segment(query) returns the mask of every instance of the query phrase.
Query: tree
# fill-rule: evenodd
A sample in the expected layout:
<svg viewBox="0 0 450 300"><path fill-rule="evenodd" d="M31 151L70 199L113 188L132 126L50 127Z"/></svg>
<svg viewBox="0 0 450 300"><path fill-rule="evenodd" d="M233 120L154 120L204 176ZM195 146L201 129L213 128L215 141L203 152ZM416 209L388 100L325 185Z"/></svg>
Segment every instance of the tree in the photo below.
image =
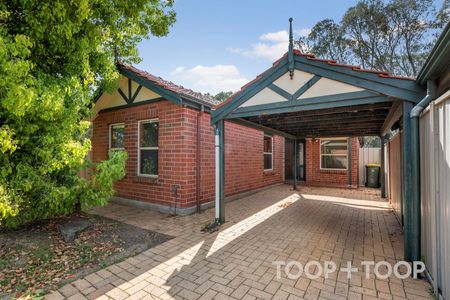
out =
<svg viewBox="0 0 450 300"><path fill-rule="evenodd" d="M85 158L91 146L86 132L95 89L101 88L106 91L113 91L119 76L114 63L114 50L118 53L121 60L132 63L139 61L136 45L139 41L152 35L162 36L167 34L170 26L175 20L175 14L171 8L173 1L145 0L77 0L68 2L64 0L12 0L0 2L0 94L0 225L14 227L26 222L72 212L78 203L83 207L104 204L113 192L113 182L124 176L125 153L111 153L109 160L93 165L93 177L89 180L80 179L78 172L89 165Z"/></svg>
<svg viewBox="0 0 450 300"><path fill-rule="evenodd" d="M312 29L307 38L300 38L296 45L304 52L313 53L320 57L337 60L343 63L360 65L365 68L389 72L399 75L410 76L416 76L441 30L450 19L449 0L444 0L444 4L437 13L432 0L391 0L387 2L380 0L360 0L355 6L348 9L339 24L329 19L318 22Z"/></svg>
<svg viewBox="0 0 450 300"><path fill-rule="evenodd" d="M228 98L234 93L230 91L226 92L222 91L220 92L214 96L215 99L222 102L223 101L224 101Z"/></svg>

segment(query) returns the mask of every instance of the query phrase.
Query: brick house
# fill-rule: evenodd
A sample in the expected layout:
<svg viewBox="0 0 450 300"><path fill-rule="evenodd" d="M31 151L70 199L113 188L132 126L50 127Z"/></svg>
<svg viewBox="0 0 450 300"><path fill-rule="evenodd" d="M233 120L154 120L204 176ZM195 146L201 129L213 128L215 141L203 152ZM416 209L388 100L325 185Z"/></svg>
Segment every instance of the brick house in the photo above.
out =
<svg viewBox="0 0 450 300"><path fill-rule="evenodd" d="M113 94L104 93L98 96L94 109L92 144L92 160L97 161L106 159L110 150L125 150L128 154L125 178L116 183L116 201L178 214L187 214L213 205L215 193L215 158L214 129L211 125L210 112L219 102L208 95L197 93L125 64L118 63L117 67L121 75L118 88ZM235 195L293 179L293 163L294 143L273 131L269 132L225 121L226 132L225 137L225 196ZM310 139L297 141L297 179L311 185L357 186L357 139L344 138ZM352 172L348 172L348 159L352 161L351 166Z"/></svg>

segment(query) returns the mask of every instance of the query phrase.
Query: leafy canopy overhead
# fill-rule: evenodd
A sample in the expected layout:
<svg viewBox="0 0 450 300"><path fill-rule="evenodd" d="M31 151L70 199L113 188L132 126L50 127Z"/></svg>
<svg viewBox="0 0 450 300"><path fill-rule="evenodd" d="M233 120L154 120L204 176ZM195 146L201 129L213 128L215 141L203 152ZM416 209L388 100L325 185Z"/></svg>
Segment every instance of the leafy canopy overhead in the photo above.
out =
<svg viewBox="0 0 450 300"><path fill-rule="evenodd" d="M124 176L123 168L126 157L124 153L112 153L109 160L94 166L94 173L90 181L79 178L78 172L86 166L85 158L90 148L90 142L86 133L90 123L83 121L89 119L93 92L98 86L111 91L117 83L118 75L114 63L114 51L125 62L138 63L137 43L150 35L161 36L168 34L169 28L175 21L175 14L171 7L173 1L159 0L10 0L0 2L0 97L0 224L15 226L25 222L58 214L71 212L76 205L88 206L104 203L113 192L112 183Z"/></svg>
<svg viewBox="0 0 450 300"><path fill-rule="evenodd" d="M217 100L220 101L224 101L228 98L234 93L230 91L227 92L223 91L222 91L218 93L213 97Z"/></svg>
<svg viewBox="0 0 450 300"><path fill-rule="evenodd" d="M353 7L349 8L339 23L331 19L322 20L315 25L308 36L300 38L297 42L297 46L305 53L311 53L323 58L337 60L342 63L360 65L365 68L389 72L397 75L410 76L416 76L430 51L437 37L450 19L450 0L445 0L441 8L436 8L432 0L361 0Z"/></svg>

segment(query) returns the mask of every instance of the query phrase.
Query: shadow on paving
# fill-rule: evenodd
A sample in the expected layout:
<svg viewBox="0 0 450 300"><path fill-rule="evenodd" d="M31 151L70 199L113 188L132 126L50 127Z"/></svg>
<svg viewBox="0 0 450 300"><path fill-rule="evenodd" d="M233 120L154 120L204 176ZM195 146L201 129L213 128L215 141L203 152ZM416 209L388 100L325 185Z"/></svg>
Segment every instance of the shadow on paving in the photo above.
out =
<svg viewBox="0 0 450 300"><path fill-rule="evenodd" d="M270 298L286 298L290 295L311 298L323 297L334 299L367 295L375 297L392 296L407 297L406 292L416 295L427 296L426 284L409 278L404 280L393 278L379 283L373 276L366 280L360 264L362 260L388 261L393 264L402 257L401 229L390 209L378 207L371 202L323 196L323 200L308 194L297 193L284 186L263 192L226 204L228 222L222 226L219 232L209 234L200 233L201 223L213 219L214 210L198 215L179 218L179 224L191 224L178 237L117 265L106 269L105 277L96 290L88 294L88 299L104 295L112 298L141 297L149 295L160 298L191 299L210 299L222 296L229 296L239 299L248 296L265 299ZM309 261L334 261L339 268L347 265L347 261L351 261L353 266L361 269L348 280L345 273L337 272L329 274L329 278L319 277L310 281L304 274L298 279L289 279L283 271L279 278L274 261L290 261L296 260L304 265ZM312 274L318 271L317 267L309 269ZM106 285L103 280L110 280Z"/></svg>

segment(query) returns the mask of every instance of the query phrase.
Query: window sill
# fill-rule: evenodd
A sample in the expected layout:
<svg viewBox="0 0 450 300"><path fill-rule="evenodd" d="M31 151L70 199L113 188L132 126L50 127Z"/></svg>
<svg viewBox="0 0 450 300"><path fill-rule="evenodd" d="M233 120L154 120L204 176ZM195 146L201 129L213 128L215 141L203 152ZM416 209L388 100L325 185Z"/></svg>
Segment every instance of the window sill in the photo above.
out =
<svg viewBox="0 0 450 300"><path fill-rule="evenodd" d="M272 169L273 170L264 170L263 174L266 175L276 174L274 173L276 172Z"/></svg>
<svg viewBox="0 0 450 300"><path fill-rule="evenodd" d="M320 169L319 172L321 173L325 173L342 174L347 174L348 170L347 169L343 170L333 169Z"/></svg>
<svg viewBox="0 0 450 300"><path fill-rule="evenodd" d="M142 176L136 176L133 178L133 182L142 183L151 183L156 184L160 181L158 181L158 177Z"/></svg>

